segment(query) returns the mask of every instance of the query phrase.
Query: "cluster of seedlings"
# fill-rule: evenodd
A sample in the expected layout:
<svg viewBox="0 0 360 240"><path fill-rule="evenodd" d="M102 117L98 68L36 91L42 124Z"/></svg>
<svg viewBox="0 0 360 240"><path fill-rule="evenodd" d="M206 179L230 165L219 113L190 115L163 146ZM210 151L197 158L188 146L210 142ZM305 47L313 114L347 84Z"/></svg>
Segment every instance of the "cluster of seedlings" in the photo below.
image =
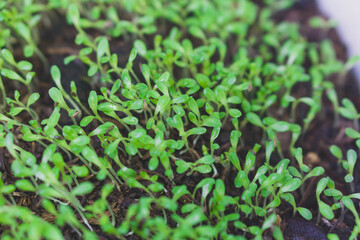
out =
<svg viewBox="0 0 360 240"><path fill-rule="evenodd" d="M360 232L358 180L355 166L360 150L360 114L349 99L338 99L331 76L343 77L357 59L351 59L345 63L337 60L331 41L310 42L299 33L299 24L273 19L276 13L292 6L295 1L285 0L195 0L94 0L90 1L25 0L21 1L1 1L0 6L0 88L1 92L0 131L0 233L1 239L92 239L243 239L284 238L284 221L295 216L318 223L325 220L335 228L334 218L340 223L346 214L353 222L346 226L352 230L345 236L355 240ZM347 193L340 191L321 165L306 165L301 143L315 119L322 116L324 98L333 105L334 130L340 121L349 120L345 133L351 140L352 150L333 145L328 149L339 164L337 170L347 185ZM93 89L88 92L78 85L79 79L65 79L61 68L50 63L42 48L42 29L54 27L56 22L62 21L75 29L73 53L64 58L64 64L86 68L87 74L81 79ZM315 17L309 24L328 32L332 23ZM309 197L310 182L315 184L312 204L304 206L304 196ZM327 238L340 239L329 227ZM116 42L126 49L119 51ZM51 78L44 78L49 71Z"/></svg>

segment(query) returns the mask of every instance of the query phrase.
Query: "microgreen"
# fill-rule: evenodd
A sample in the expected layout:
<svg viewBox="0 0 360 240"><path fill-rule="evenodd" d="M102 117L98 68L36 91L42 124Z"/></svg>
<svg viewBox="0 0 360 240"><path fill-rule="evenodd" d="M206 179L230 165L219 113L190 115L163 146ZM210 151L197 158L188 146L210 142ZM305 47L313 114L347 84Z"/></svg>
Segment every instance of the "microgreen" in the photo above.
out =
<svg viewBox="0 0 360 240"><path fill-rule="evenodd" d="M328 81L330 74L339 73L342 78L358 59L353 58L344 63L337 60L331 41L310 42L300 35L298 24L273 19L279 12L293 5L294 0L238 1L118 1L98 1L88 4L78 1L32 1L0 3L0 84L1 98L0 121L0 146L6 157L0 157L0 167L7 173L0 173L0 221L3 228L0 234L3 239L63 239L67 237L59 230L71 231L84 239L98 239L103 236L122 239L132 235L142 238L165 239L257 239L270 238L283 239L280 213L289 211L311 221L314 213L331 221L347 208L356 220L350 237L357 238L360 222L353 200L360 198L355 191L357 150L333 145L328 149L341 167L338 171L350 186L351 193L347 195L337 189L323 167L307 165L303 141L314 121L323 114L322 97L326 93L333 106L336 130L342 118L353 120L352 126L345 129L345 133L360 150L359 111L348 98L339 101L333 82ZM46 26L53 28L53 10L57 13L68 27L73 28L74 49L63 61L85 69L85 75L78 77L89 82L92 88L84 100L80 97L84 91L78 79L69 79L59 63L47 60L48 54L42 53L42 29ZM316 206L303 207L304 191L320 177L315 192ZM314 17L309 25L326 31L334 26L334 22ZM27 199L41 198L39 204L18 207L17 196ZM52 77L41 82L52 82L45 91L37 85L46 72ZM337 235L329 234L329 238L336 239ZM302 86L310 91L301 91Z"/></svg>

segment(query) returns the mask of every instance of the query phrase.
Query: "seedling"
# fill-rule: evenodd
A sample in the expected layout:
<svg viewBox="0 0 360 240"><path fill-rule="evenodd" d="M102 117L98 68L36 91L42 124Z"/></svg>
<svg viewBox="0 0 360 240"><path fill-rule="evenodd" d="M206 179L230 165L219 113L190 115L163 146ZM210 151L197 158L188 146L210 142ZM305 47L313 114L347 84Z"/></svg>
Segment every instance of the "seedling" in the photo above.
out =
<svg viewBox="0 0 360 240"><path fill-rule="evenodd" d="M354 126L356 130L359 130L359 125L360 113L357 112L357 110L354 105L349 99L346 98L342 99L342 107L339 107L339 114L346 118L354 121Z"/></svg>

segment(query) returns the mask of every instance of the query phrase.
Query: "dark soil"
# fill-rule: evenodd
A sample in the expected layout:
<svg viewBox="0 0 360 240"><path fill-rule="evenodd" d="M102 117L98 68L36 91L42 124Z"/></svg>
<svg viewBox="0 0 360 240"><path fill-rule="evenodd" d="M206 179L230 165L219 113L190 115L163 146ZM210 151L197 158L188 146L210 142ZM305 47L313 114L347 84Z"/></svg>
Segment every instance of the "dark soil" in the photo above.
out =
<svg viewBox="0 0 360 240"><path fill-rule="evenodd" d="M342 147L344 151L352 147L352 141L344 133L345 128L352 124L343 118L335 127L333 109L326 96L324 96L322 113L314 120L309 129L297 145L303 148L305 156L305 161L308 165L324 167L328 176L335 181L337 188L345 194L350 194L350 190L344 181L344 177L337 169L336 159L328 152L329 146L335 144ZM45 54L50 65L58 65L62 73L63 86L70 94L70 81L75 81L79 92L79 97L86 105L88 93L92 90L99 90L97 83L90 84L85 77L88 69L80 61L75 61L66 66L63 62L64 58L79 51L80 47L74 43L76 31L73 27L67 25L62 17L58 13L55 27L48 28L44 27L40 47ZM315 193L318 178L313 178L305 183L304 194L296 196L299 206L309 208L315 216L313 221L307 221L301 218L292 218L292 206L283 205L278 213L282 220L279 225L284 232L284 236L288 239L326 239L326 233L332 232L338 234L341 239L347 239L354 224L354 219L352 215L346 212L342 215L334 214L340 217L330 221L321 218L317 225L315 223L317 215ZM340 60L346 61L346 49L335 30L327 32L309 27L308 22L311 17L320 14L314 1L305 0L300 2L293 7L274 16L276 20L284 20L299 23L301 32L309 41L318 42L325 38L330 38L336 50L337 55ZM146 194L140 190L123 187L120 192L115 191L109 196L108 200L113 209L119 224L125 218L128 207L138 199ZM38 60L34 58L34 64L38 69L39 83L36 90L42 96L35 109L40 115L46 118L51 114L53 107L48 103L53 103L47 93L53 84L48 68L45 70ZM336 84L339 98L347 97L356 104L360 110L359 94L356 87L356 80L350 73L343 80L336 75L329 79ZM19 192L15 197L17 204L27 207L51 223L54 219L39 207L41 199L31 194ZM121 64L125 64L130 52L131 43L127 43L122 39L112 39L111 44L112 51L118 53ZM239 190L232 186L236 176L231 170L219 167L219 177L223 179L228 188L227 193L233 195L240 195ZM148 171L147 166L150 156L145 155L142 159L134 156L131 161L122 159L124 163L137 171ZM3 159L9 159L10 155L0 147L0 164L7 182L13 181L9 163ZM190 191L195 187L200 178L196 174L191 176L175 175L174 182L187 185ZM80 199L85 205L90 204L99 197L100 184L86 199ZM29 144L21 147L35 153L36 157L40 158L43 148L39 146ZM167 177L163 176L164 172L160 169L157 174L161 182L171 191L171 184ZM117 239L101 232L97 222L93 220L92 224L98 232L99 239ZM219 138L219 144L223 150L227 149L229 139L224 128L225 135ZM240 154L245 156L247 152L260 137L254 134L254 139L250 139L248 149L239 149ZM359 191L359 169L357 164L354 174L355 191ZM74 234L69 227L62 230L66 239L74 239ZM192 147L201 152L200 146L203 140L199 138L197 146ZM194 153L190 154L181 158L194 159ZM192 201L183 196L182 202L186 203ZM10 86L6 86L12 92L18 86ZM306 91L306 86L299 86L299 91ZM74 164L77 159L69 159L69 165ZM332 203L331 199L323 198L323 202ZM92 29L94 38L100 34ZM61 123L68 124L68 119L63 119ZM201 196L199 192L196 198L199 203ZM243 221L254 225L254 220ZM26 89L19 89L20 93L26 93ZM133 65L138 68L140 59ZM139 239L135 236L129 236L128 239ZM158 210L154 209L152 214L156 216ZM90 176L93 180L97 181L95 176ZM234 234L237 233L234 227ZM283 141L287 141L286 136Z"/></svg>

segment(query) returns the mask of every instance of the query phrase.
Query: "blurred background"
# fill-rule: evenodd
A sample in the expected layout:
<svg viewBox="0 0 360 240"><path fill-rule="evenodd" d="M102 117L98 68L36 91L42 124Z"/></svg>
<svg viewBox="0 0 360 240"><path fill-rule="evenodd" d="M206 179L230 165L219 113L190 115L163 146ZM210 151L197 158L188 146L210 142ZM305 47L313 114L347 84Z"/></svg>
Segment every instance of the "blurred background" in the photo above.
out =
<svg viewBox="0 0 360 240"><path fill-rule="evenodd" d="M322 13L328 17L335 20L337 23L337 30L342 40L347 47L347 51L348 57L356 56L360 56L360 0L316 0L319 8ZM356 77L358 82L359 89L360 91L360 62L357 62L354 68L354 73Z"/></svg>

